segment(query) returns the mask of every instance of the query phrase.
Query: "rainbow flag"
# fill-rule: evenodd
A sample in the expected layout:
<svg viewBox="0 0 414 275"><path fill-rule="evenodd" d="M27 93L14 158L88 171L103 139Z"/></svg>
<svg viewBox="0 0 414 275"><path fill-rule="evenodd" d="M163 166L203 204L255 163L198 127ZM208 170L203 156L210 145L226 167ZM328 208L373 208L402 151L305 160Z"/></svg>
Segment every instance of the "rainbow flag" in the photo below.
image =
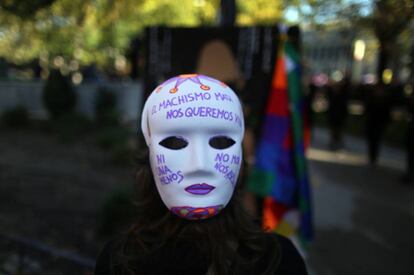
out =
<svg viewBox="0 0 414 275"><path fill-rule="evenodd" d="M255 155L256 162L247 182L247 189L255 194L264 198L263 215L263 226L268 230L274 231L289 237L297 236L303 247L307 247L313 236L310 187L305 156L305 134L308 130L304 126L305 107L301 79L301 72L300 57L297 51L288 41L283 40L279 49L269 95L260 139L257 144Z"/></svg>

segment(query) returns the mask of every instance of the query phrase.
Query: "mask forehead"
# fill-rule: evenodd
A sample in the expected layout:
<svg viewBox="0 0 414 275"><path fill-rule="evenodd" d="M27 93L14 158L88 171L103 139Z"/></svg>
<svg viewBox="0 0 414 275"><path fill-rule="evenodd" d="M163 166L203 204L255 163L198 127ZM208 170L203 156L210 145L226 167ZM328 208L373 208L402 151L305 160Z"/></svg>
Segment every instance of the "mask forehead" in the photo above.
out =
<svg viewBox="0 0 414 275"><path fill-rule="evenodd" d="M244 132L244 125L243 116L240 103L234 92L225 84L209 77L201 75L182 75L168 80L156 88L149 97L145 105L142 120L142 128L147 144L150 144L150 133L179 132L185 129L218 131L222 129L237 135L241 138Z"/></svg>

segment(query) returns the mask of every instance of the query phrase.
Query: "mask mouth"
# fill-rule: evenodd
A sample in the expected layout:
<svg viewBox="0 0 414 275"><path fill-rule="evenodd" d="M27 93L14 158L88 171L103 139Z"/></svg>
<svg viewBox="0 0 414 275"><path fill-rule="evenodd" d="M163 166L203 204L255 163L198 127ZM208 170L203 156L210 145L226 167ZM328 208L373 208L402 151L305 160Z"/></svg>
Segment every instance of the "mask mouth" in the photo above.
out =
<svg viewBox="0 0 414 275"><path fill-rule="evenodd" d="M201 183L203 184L194 184L187 187L185 189L186 192L196 195L206 195L208 194L215 189L215 187L207 184L205 183Z"/></svg>

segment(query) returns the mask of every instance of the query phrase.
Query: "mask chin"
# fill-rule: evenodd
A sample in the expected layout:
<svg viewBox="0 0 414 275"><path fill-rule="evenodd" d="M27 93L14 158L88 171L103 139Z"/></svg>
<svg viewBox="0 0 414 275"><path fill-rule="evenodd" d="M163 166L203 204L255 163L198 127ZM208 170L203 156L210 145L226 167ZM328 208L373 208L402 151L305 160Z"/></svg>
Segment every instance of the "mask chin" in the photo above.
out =
<svg viewBox="0 0 414 275"><path fill-rule="evenodd" d="M184 218L190 220L200 220L209 218L214 216L218 214L224 207L223 205L215 205L217 206L203 207L196 207L198 208L186 206L180 207L174 207L170 209L171 212L182 218Z"/></svg>

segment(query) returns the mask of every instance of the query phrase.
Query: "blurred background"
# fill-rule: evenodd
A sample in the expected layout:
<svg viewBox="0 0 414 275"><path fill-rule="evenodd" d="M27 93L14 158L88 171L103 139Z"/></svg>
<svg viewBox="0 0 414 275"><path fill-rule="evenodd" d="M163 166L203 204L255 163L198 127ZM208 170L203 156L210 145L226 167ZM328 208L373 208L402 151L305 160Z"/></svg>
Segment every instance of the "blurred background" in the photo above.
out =
<svg viewBox="0 0 414 275"><path fill-rule="evenodd" d="M295 172L291 177L306 182L294 189L296 202L287 206L296 215L307 217L306 237L302 238L303 220L275 212L274 230L292 236L305 258L310 274L414 274L412 260L414 250L414 142L414 0L183 0L179 1L153 0L0 0L0 274L92 274L96 255L106 241L129 226L134 219L134 207L131 201L134 179L134 157L143 145L138 127L143 100L157 85L171 76L194 72L209 75L228 83L243 100L246 121L245 160L241 184L246 187L245 197L246 207L253 213L265 217L267 196L254 188L253 172L260 168L260 147L279 69L277 61L291 45L295 52L284 60L295 60L296 85L288 84L283 104L295 144L287 165ZM309 207L305 210L300 206L304 196ZM292 96L292 86L299 87L297 97ZM281 176L273 184L285 184ZM283 219L290 221L290 227L284 226Z"/></svg>

